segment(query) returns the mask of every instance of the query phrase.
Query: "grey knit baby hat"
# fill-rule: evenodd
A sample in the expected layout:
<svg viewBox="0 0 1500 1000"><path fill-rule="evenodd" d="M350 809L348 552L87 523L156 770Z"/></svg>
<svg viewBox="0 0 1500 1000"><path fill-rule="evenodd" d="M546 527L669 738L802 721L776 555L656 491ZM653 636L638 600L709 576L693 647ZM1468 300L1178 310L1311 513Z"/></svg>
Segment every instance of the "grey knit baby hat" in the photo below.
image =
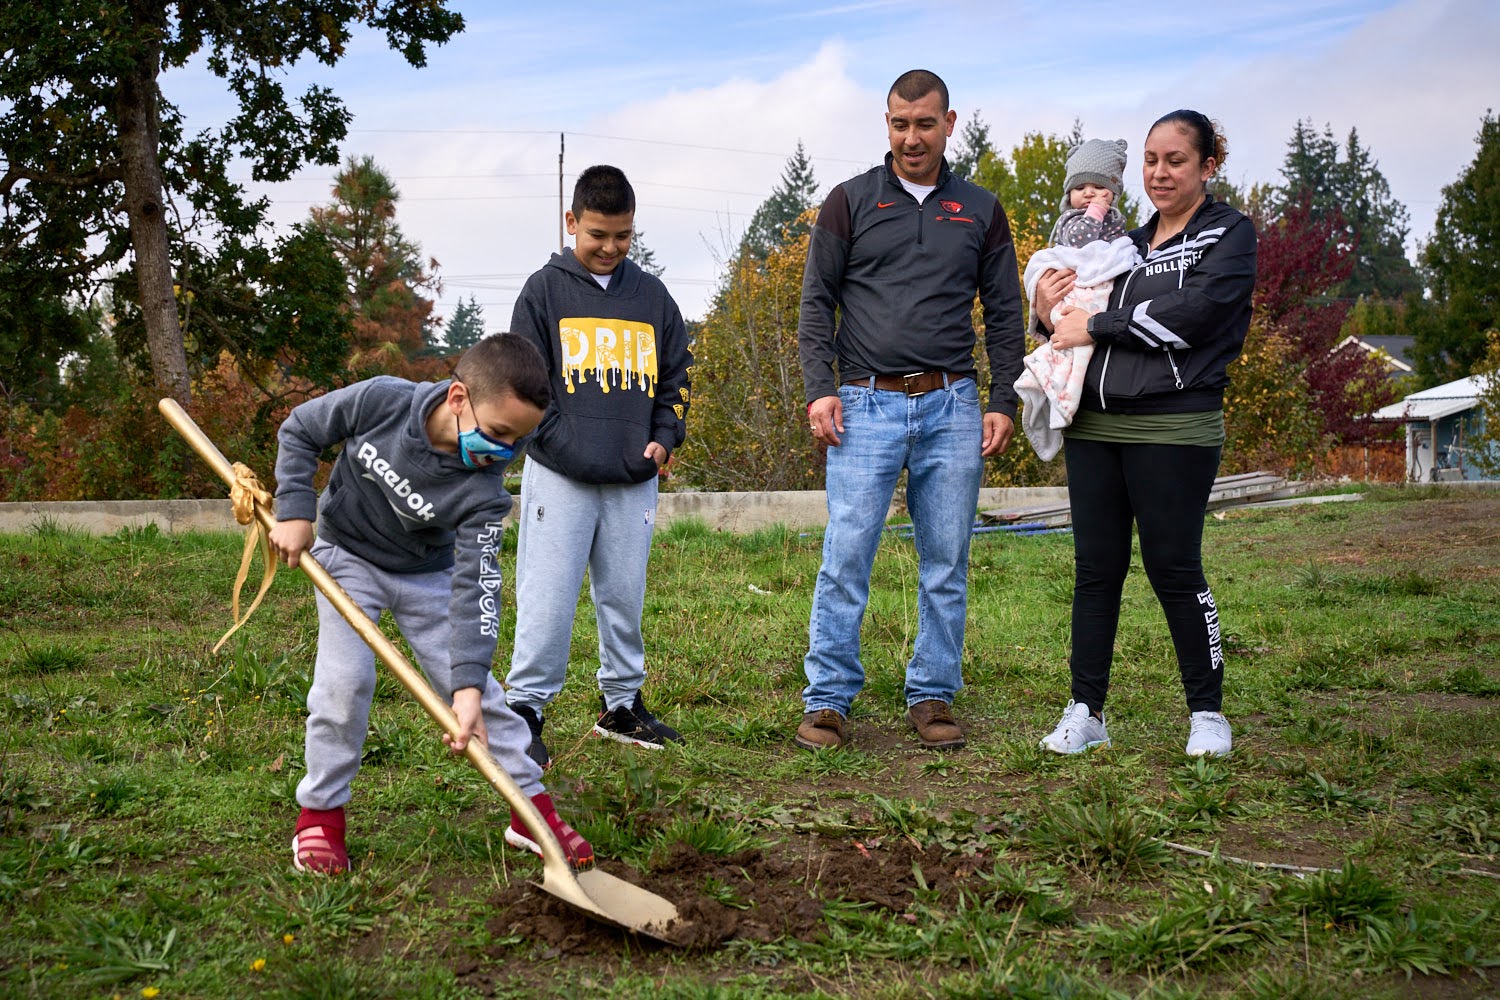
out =
<svg viewBox="0 0 1500 1000"><path fill-rule="evenodd" d="M1072 149L1066 162L1066 177L1062 199L1062 208L1067 209L1069 205L1069 192L1086 183L1096 184L1112 191L1117 202L1122 192L1127 143L1124 139L1113 140L1091 139L1080 144Z"/></svg>

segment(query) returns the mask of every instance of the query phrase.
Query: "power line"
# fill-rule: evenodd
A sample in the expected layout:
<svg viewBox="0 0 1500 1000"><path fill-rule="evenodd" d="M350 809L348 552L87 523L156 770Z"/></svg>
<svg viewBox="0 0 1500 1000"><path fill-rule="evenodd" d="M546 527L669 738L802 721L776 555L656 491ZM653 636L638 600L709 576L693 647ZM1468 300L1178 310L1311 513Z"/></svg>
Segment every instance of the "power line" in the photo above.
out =
<svg viewBox="0 0 1500 1000"><path fill-rule="evenodd" d="M550 179L556 176L556 172L535 172L537 173L495 174L406 175L387 175L395 182L437 180L478 180L546 177ZM754 197L762 197L766 192L757 192L665 183L646 180L632 181L632 186L639 188L657 188ZM335 176L322 177L298 177L298 181L333 183L339 179ZM234 183L256 183L252 177L232 177ZM403 195L399 201L416 200Z"/></svg>
<svg viewBox="0 0 1500 1000"><path fill-rule="evenodd" d="M475 195L464 196L403 197L400 203L435 202L478 202L536 200L555 201L554 195ZM753 212L691 206L659 205L639 202L637 208L648 208L660 211L671 211L694 212L728 216L745 217L753 216ZM292 199L276 198L277 205L325 205L325 199Z"/></svg>
<svg viewBox="0 0 1500 1000"><path fill-rule="evenodd" d="M564 130L564 134L612 141L641 143L681 148L759 156L772 156L785 159L790 155L784 151L777 152L636 137L618 136L596 133ZM492 134L555 135L556 131L546 130L464 129L349 129L350 133L411 134L444 134L473 135ZM870 161L826 156L813 156L809 153L810 159L851 164L868 165Z"/></svg>

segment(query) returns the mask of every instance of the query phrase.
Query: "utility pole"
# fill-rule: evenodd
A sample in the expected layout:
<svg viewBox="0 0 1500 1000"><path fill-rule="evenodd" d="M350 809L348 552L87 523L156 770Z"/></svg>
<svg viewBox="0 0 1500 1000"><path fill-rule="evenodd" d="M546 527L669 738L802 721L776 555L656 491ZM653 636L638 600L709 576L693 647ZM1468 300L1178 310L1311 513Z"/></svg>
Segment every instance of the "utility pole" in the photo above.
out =
<svg viewBox="0 0 1500 1000"><path fill-rule="evenodd" d="M563 174L565 139L565 133L559 132L558 188L558 202L559 206L558 223L558 253L562 252L564 248L564 179Z"/></svg>

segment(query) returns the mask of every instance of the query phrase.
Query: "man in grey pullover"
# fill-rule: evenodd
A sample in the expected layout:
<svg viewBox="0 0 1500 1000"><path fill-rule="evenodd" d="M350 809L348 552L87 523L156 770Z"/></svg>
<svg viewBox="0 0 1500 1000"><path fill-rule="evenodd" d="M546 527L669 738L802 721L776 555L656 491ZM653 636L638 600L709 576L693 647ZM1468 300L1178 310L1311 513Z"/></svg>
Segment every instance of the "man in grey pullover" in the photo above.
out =
<svg viewBox="0 0 1500 1000"><path fill-rule="evenodd" d="M952 174L942 155L956 119L943 80L923 69L900 76L888 93L886 117L891 150L884 164L834 187L820 210L807 253L798 335L810 431L828 447L826 477L829 519L810 617L803 718L794 742L809 751L842 746L852 702L865 683L859 640L872 566L898 477L907 471L907 498L918 556L917 632L905 676L906 715L922 745L936 750L961 748L966 740L950 709L961 678L969 544L985 456L997 455L1011 443L1017 406L1014 385L1024 356L1019 277L1008 220L994 195ZM976 335L970 318L976 293L982 306L991 380L989 403L982 414L973 356Z"/></svg>

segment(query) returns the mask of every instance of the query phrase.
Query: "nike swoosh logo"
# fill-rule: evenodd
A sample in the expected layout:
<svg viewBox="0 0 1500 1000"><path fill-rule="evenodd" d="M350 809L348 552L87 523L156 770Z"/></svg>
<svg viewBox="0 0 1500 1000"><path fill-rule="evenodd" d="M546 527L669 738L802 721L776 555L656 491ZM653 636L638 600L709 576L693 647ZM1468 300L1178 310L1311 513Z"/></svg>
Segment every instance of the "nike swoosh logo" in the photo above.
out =
<svg viewBox="0 0 1500 1000"><path fill-rule="evenodd" d="M885 208L892 207L896 202L877 202L877 208L883 209Z"/></svg>

